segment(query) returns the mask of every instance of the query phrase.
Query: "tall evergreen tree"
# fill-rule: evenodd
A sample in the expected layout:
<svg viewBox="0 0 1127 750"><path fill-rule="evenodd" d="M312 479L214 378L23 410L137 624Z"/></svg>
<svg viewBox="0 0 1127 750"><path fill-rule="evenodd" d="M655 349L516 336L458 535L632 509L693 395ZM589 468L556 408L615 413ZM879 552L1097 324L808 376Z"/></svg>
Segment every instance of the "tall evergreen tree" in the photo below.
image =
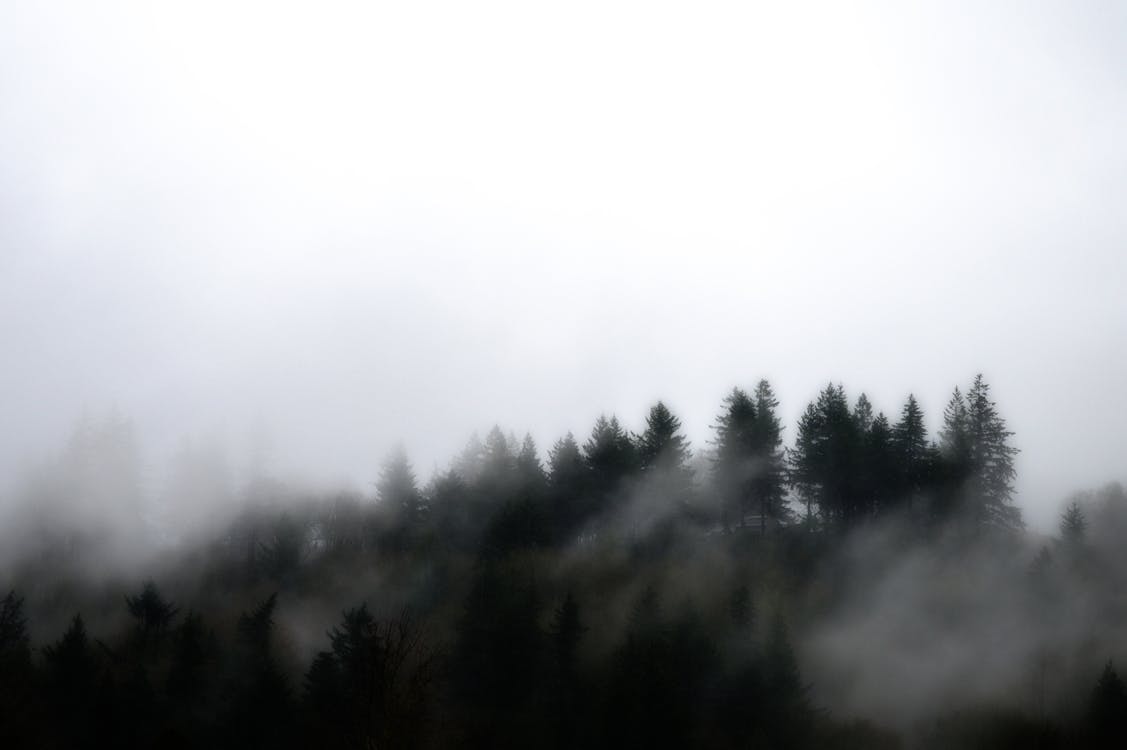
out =
<svg viewBox="0 0 1127 750"><path fill-rule="evenodd" d="M422 495L418 488L415 474L403 446L397 446L390 455L383 465L377 485L377 494L379 502L394 518L397 526L406 529L415 529L421 523L424 511Z"/></svg>
<svg viewBox="0 0 1127 750"><path fill-rule="evenodd" d="M782 615L776 613L773 617L764 648L763 667L766 729L772 747L802 747L811 730L810 723L814 713L808 698L809 687L803 682L798 664L791 645L787 627Z"/></svg>
<svg viewBox="0 0 1127 750"><path fill-rule="evenodd" d="M921 407L913 394L909 395L901 411L901 415L892 432L892 445L899 470L896 480L896 496L892 499L899 504L914 505L918 503L930 478L931 453Z"/></svg>
<svg viewBox="0 0 1127 750"><path fill-rule="evenodd" d="M1015 471L1013 459L1019 451L1008 443L1013 433L1007 429L1004 419L998 414L995 403L990 399L989 388L982 375L978 373L967 395L967 424L972 447L973 499L981 523L989 527L1010 529L1022 526L1020 510L1013 503Z"/></svg>
<svg viewBox="0 0 1127 750"><path fill-rule="evenodd" d="M934 511L935 520L943 521L960 514L965 510L964 500L966 484L971 474L972 450L969 433L966 401L960 389L956 386L943 412L943 425L939 434L939 486Z"/></svg>
<svg viewBox="0 0 1127 750"><path fill-rule="evenodd" d="M1072 501L1061 516L1060 531L1062 540L1068 545L1074 547L1081 545L1085 538L1088 524L1084 511L1078 502Z"/></svg>
<svg viewBox="0 0 1127 750"><path fill-rule="evenodd" d="M841 386L829 384L819 395L816 401L810 404L800 419L794 448L790 455L790 482L807 508L807 518L811 518L812 507L816 506L822 522L845 527L865 517L866 509L859 492L859 471L862 448L862 436Z"/></svg>
<svg viewBox="0 0 1127 750"><path fill-rule="evenodd" d="M136 620L137 633L142 649L157 648L178 609L170 602L166 601L152 581L148 581L144 585L141 593L135 596L125 596L130 615Z"/></svg>
<svg viewBox="0 0 1127 750"><path fill-rule="evenodd" d="M548 480L550 503L548 516L551 527L551 537L558 542L573 533L594 509L590 497L590 470L571 432L555 443L549 453L549 465Z"/></svg>
<svg viewBox="0 0 1127 750"><path fill-rule="evenodd" d="M637 441L639 463L642 474L659 484L654 489L668 496L674 503L683 506L689 502L692 490L693 475L689 463L691 457L688 440L682 434L680 420L670 412L663 402L659 401L650 409L646 422L646 428Z"/></svg>
<svg viewBox="0 0 1127 750"><path fill-rule="evenodd" d="M515 461L516 473L521 494L538 499L546 485L546 475L539 458L536 443L530 434L525 434Z"/></svg>
<svg viewBox="0 0 1127 750"><path fill-rule="evenodd" d="M637 449L629 434L622 428L616 417L600 416L596 421L590 437L584 445L584 457L590 471L596 500L600 511L605 510L622 483L633 474L637 467Z"/></svg>
<svg viewBox="0 0 1127 750"><path fill-rule="evenodd" d="M753 479L755 475L754 456L755 452L756 422L755 403L746 392L737 387L724 399L722 412L718 417L715 427L716 435L715 441L716 449L713 472L714 482L720 501L721 518L725 528L729 528L735 520L742 527L754 501Z"/></svg>
<svg viewBox="0 0 1127 750"><path fill-rule="evenodd" d="M1121 748L1127 740L1127 686L1118 675L1110 660L1105 666L1089 700L1088 716L1091 746L1102 749Z"/></svg>
<svg viewBox="0 0 1127 750"><path fill-rule="evenodd" d="M864 472L862 484L874 515L889 512L897 507L901 489L899 464L895 447L894 431L884 413L879 413L870 423L864 439Z"/></svg>
<svg viewBox="0 0 1127 750"><path fill-rule="evenodd" d="M496 424L488 433L484 445L482 473L480 480L483 491L490 495L491 502L499 503L511 499L511 493L515 490L517 459L512 442Z"/></svg>
<svg viewBox="0 0 1127 750"><path fill-rule="evenodd" d="M32 716L37 694L32 667L30 641L23 609L23 600L11 590L0 602L0 747L32 747L35 730Z"/></svg>
<svg viewBox="0 0 1127 750"><path fill-rule="evenodd" d="M784 456L781 423L776 412L778 401L768 380L759 380L755 392L755 409L752 429L753 463L754 468L751 480L752 501L757 508L760 518L760 531L765 534L768 520L780 523L789 520L789 509L786 504L786 469Z"/></svg>
<svg viewBox="0 0 1127 750"><path fill-rule="evenodd" d="M1019 452L1009 444L1010 433L989 395L989 387L979 373L965 398L957 387L944 412L944 425L941 431L940 453L943 469L943 502L940 508L941 516L957 515L977 528L1012 529L1022 526L1020 510L1013 505L1014 456Z"/></svg>

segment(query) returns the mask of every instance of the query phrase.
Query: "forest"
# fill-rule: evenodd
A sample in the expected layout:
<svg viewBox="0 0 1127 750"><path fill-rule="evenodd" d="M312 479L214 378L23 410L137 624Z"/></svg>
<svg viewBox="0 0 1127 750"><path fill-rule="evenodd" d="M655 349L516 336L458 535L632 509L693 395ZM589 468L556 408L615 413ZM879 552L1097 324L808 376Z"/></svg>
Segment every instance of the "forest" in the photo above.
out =
<svg viewBox="0 0 1127 750"><path fill-rule="evenodd" d="M422 479L402 449L386 457L372 493L297 488L263 478L242 487L227 513L187 528L157 553L130 554L128 540L152 526L136 511L128 450L83 452L81 438L71 443L71 469L42 476L0 537L0 748L140 747L511 748L1127 748L1127 689L1116 668L1127 656L1127 493L1115 483L1061 498L1059 530L1049 535L1026 529L1014 489L1018 444L982 375L953 391L934 431L914 395L894 414L876 413L868 397L829 383L791 426L783 425L771 383L733 389L718 404L711 443L693 449L672 409L658 401L633 432L611 414L599 418L586 436L563 435L546 451L495 426L442 469ZM92 475L102 482L97 503L74 502ZM210 478L199 468L184 473L206 495Z"/></svg>

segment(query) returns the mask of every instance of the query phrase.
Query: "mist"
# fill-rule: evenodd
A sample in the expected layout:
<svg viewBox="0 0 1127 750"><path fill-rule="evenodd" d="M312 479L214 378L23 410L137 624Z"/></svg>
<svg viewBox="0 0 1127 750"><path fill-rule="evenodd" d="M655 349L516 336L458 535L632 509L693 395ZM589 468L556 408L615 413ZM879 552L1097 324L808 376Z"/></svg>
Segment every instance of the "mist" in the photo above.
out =
<svg viewBox="0 0 1127 750"><path fill-rule="evenodd" d="M553 10L516 3L198 2L189 5L61 0L0 9L0 587L0 708L28 721L0 723L0 744L73 746L45 717L66 716L102 744L432 746L1090 747L1119 736L1116 665L1127 662L1122 603L1123 458L1127 163L1127 11L1104 3L797 3L573 3ZM391 667L355 656L351 642L401 655L378 711L364 713L346 673ZM132 735L122 729L139 713L153 718Z"/></svg>

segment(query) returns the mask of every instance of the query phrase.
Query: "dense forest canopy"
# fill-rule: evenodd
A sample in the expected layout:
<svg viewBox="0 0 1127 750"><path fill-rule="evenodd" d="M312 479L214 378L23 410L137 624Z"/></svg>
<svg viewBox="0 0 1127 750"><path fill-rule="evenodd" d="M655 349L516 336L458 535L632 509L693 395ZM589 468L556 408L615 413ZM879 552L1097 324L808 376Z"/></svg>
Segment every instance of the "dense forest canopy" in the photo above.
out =
<svg viewBox="0 0 1127 750"><path fill-rule="evenodd" d="M387 456L371 494L302 491L262 479L247 487L223 520L173 538L187 510L171 503L156 523L141 516L134 439L123 422L83 427L53 471L27 488L28 506L6 529L0 613L0 747L716 747L828 748L963 747L1121 747L1127 740L1127 690L1115 667L1126 655L1127 494L1117 484L1067 498L1056 537L1025 531L1014 490L1016 443L983 376L952 392L939 425L929 426L914 395L893 415L875 412L869 398L831 382L814 396L792 429L782 423L771 383L732 389L719 403L711 443L693 450L671 406L657 401L634 433L613 415L600 416L586 436L563 435L546 451L497 427L472 440L450 466L423 480L402 448ZM221 459L196 455L178 478L198 497L223 485ZM154 532L167 538L160 554L131 557L120 548Z"/></svg>

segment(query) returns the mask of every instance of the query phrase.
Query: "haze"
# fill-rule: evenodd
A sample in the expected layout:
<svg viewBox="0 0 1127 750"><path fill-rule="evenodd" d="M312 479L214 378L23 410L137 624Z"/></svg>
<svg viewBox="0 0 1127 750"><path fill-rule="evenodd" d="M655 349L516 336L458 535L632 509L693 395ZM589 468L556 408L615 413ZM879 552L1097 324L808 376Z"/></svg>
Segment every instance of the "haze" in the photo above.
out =
<svg viewBox="0 0 1127 750"><path fill-rule="evenodd" d="M256 454L276 472L368 488L390 447L401 440L423 474L448 462L475 429L530 430L542 447L569 430L584 434L599 412L615 412L633 429L657 397L676 409L695 448L705 447L723 395L734 385L772 379L790 443L801 408L832 378L894 415L910 388L922 402L933 431L952 385L986 372L1018 445L1018 502L1033 527L1054 528L1062 498L1075 489L1122 478L1122 416L1127 408L1125 341L1127 133L1127 9L1108 3L936 3L909 10L898 4L569 4L548 10L521 3L6 3L0 11L0 482L7 489L23 467L59 449L81 415L115 411L133 420L154 485L182 440L215 440L243 461Z"/></svg>

